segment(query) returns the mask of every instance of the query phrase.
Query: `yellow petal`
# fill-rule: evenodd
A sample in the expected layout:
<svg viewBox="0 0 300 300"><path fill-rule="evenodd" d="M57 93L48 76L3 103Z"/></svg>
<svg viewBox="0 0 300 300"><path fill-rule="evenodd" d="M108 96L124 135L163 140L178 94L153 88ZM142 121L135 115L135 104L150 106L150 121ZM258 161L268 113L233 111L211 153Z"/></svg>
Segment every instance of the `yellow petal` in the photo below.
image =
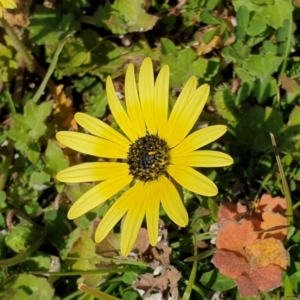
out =
<svg viewBox="0 0 300 300"><path fill-rule="evenodd" d="M186 153L189 153L206 145L214 141L223 135L227 131L227 127L223 125L213 125L215 126L210 126L196 131L187 136L183 141L178 144L175 148L171 149L171 157L173 156L182 155Z"/></svg>
<svg viewBox="0 0 300 300"><path fill-rule="evenodd" d="M147 202L146 215L147 227L148 231L149 239L151 245L154 246L157 244L158 238L159 215L160 198L159 197L157 187L158 189L158 182L155 180L144 183L148 186L149 193L147 194L147 198L145 198L146 204Z"/></svg>
<svg viewBox="0 0 300 300"><path fill-rule="evenodd" d="M186 154L181 155L183 156L171 156L171 163L175 165L186 165L196 167L219 167L228 166L232 164L233 164L233 158L228 155L222 152L217 151L203 150L201 151L196 151Z"/></svg>
<svg viewBox="0 0 300 300"><path fill-rule="evenodd" d="M171 177L173 177L180 185L189 190L197 194L205 196L214 196L218 193L218 189L216 185L212 181L202 174L192 168L188 166L182 165L168 165L167 171Z"/></svg>
<svg viewBox="0 0 300 300"><path fill-rule="evenodd" d="M179 226L184 227L188 224L188 215L186 210L182 202L182 200L177 190L174 185L167 177L163 176L161 176L158 180L158 188L159 194L161 201L163 207L168 216Z"/></svg>
<svg viewBox="0 0 300 300"><path fill-rule="evenodd" d="M106 90L109 106L112 113L116 121L122 130L133 143L138 137L137 133L130 119L121 104L117 96L110 76L109 75L106 81Z"/></svg>
<svg viewBox="0 0 300 300"><path fill-rule="evenodd" d="M127 163L109 162L93 162L89 163L84 163L74 166L65 169L61 171L56 175L56 179L60 181L69 183L84 182L100 181L105 180L111 178L116 178L121 176L125 176L129 174L129 168Z"/></svg>
<svg viewBox="0 0 300 300"><path fill-rule="evenodd" d="M137 89L134 72L134 67L131 63L127 69L127 70L125 78L125 89L126 105L128 114L136 130L139 137L141 137L145 136L146 132L145 122L144 121L140 102L138 94Z"/></svg>
<svg viewBox="0 0 300 300"><path fill-rule="evenodd" d="M134 245L139 231L146 212L146 203L145 199L150 191L147 185L144 185L140 192L135 191L132 196L132 199L130 199L131 204L128 211L124 222L122 227L121 238L121 254L126 257L132 249Z"/></svg>
<svg viewBox="0 0 300 300"><path fill-rule="evenodd" d="M182 99L181 110L172 109L173 118L169 120L168 128L173 127L172 131L172 135L168 136L167 140L168 144L171 148L175 146L183 140L190 131L199 117L206 102L209 94L209 87L206 83L197 89L189 99L186 97Z"/></svg>
<svg viewBox="0 0 300 300"><path fill-rule="evenodd" d="M195 92L196 90L197 80L195 76L191 76L185 85L178 98L171 112L164 135L162 135L163 138L168 141L172 139L176 132L177 124L178 120L178 114L184 109L185 103L189 101L189 100Z"/></svg>
<svg viewBox="0 0 300 300"><path fill-rule="evenodd" d="M114 195L121 190L126 186L132 181L132 176L128 175L126 176L122 175L122 176L115 178L111 178L102 182L91 189L80 197L71 207L68 213L68 219L74 219L80 216L93 209Z"/></svg>
<svg viewBox="0 0 300 300"><path fill-rule="evenodd" d="M16 3L12 0L1 0L0 6L5 7L3 8L13 9L17 7Z"/></svg>
<svg viewBox="0 0 300 300"><path fill-rule="evenodd" d="M148 57L144 59L144 60L141 66L139 74L139 93L142 110L144 119L148 130L150 134L157 134L157 125L155 116L154 95L154 79L153 68L151 59Z"/></svg>
<svg viewBox="0 0 300 300"><path fill-rule="evenodd" d="M133 197L136 197L136 194L140 194L143 187L143 182L137 182L136 184L121 195L110 208L104 216L99 225L96 231L95 236L95 241L98 243L102 241L112 229L116 224L127 212L129 208L132 204Z"/></svg>
<svg viewBox="0 0 300 300"><path fill-rule="evenodd" d="M100 157L111 158L126 158L128 149L120 145L110 141L86 134L75 132L61 131L56 134L56 138L59 142L68 147L72 149L82 153Z"/></svg>
<svg viewBox="0 0 300 300"><path fill-rule="evenodd" d="M167 65L163 66L158 75L155 83L154 92L154 101L156 114L156 118L158 134L160 136L164 136L164 132L166 129L168 113L169 93L169 68Z"/></svg>
<svg viewBox="0 0 300 300"><path fill-rule="evenodd" d="M75 115L75 119L80 126L81 126L85 129L92 134L102 138L106 139L122 146L125 148L129 148L130 143L127 138L126 138L110 126L104 122L94 117L84 113L76 113Z"/></svg>

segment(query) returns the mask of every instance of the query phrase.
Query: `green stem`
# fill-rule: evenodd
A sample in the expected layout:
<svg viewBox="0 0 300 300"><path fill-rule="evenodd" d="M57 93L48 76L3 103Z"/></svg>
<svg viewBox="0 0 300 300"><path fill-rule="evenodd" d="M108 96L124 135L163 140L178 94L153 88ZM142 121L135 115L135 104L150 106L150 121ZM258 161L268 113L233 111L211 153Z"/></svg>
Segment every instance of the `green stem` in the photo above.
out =
<svg viewBox="0 0 300 300"><path fill-rule="evenodd" d="M12 98L11 95L6 87L6 85L3 81L2 79L2 75L0 71L0 82L3 82L3 93L7 101L9 108L9 109L11 113L12 114L16 113L16 111L14 103Z"/></svg>
<svg viewBox="0 0 300 300"><path fill-rule="evenodd" d="M284 59L281 71L281 75L283 75L284 74L286 70L287 64L288 59L291 47L292 30L293 26L293 10L291 10L289 17L289 23L288 34L286 47L285 52ZM290 1L290 4L292 8L293 6L292 1Z"/></svg>
<svg viewBox="0 0 300 300"><path fill-rule="evenodd" d="M37 91L32 100L35 103L37 103L45 89L48 82L51 76L54 71L57 64L58 58L65 44L66 40L65 38L64 40L60 42L51 62L51 63L43 80Z"/></svg>
<svg viewBox="0 0 300 300"><path fill-rule="evenodd" d="M191 271L187 287L182 298L182 300L185 300L192 299L190 298L193 287L197 272L197 261L194 261L193 264L192 271ZM197 256L197 245L196 238L196 234L194 231L194 256Z"/></svg>
<svg viewBox="0 0 300 300"><path fill-rule="evenodd" d="M14 44L16 49L20 52L24 59L26 63L28 71L31 73L35 72L34 71L34 65L32 61L31 57L23 43L20 40L7 22L4 18L0 18L0 22L2 26L6 32L10 37L12 40Z"/></svg>
<svg viewBox="0 0 300 300"><path fill-rule="evenodd" d="M293 224L293 218L292 201L290 192L289 188L284 172L279 153L277 147L274 135L271 132L270 135L273 147L275 154L276 159L278 167L281 177L283 187L284 195L286 199L287 203L287 211L286 213L288 221L288 224L291 225ZM291 228L290 226L288 230L292 229Z"/></svg>
<svg viewBox="0 0 300 300"><path fill-rule="evenodd" d="M78 288L82 291L89 295L90 295L97 298L97 299L110 300L120 300L120 299L113 296L107 294L94 288L82 283L81 283Z"/></svg>

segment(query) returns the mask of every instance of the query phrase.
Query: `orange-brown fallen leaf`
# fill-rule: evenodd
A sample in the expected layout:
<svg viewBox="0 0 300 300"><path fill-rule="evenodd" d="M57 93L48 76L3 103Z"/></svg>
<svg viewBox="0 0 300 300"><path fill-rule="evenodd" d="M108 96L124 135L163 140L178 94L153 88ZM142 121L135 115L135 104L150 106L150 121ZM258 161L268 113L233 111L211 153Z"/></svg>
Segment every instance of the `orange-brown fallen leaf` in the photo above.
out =
<svg viewBox="0 0 300 300"><path fill-rule="evenodd" d="M269 209L262 213L263 222L261 222L261 229L264 230L271 230L261 234L261 238L267 238L272 237L277 239L281 241L284 241L286 237L287 233L287 227L285 228L273 230L270 229L277 227L283 226L287 226L288 222L287 218L279 213L275 213Z"/></svg>
<svg viewBox="0 0 300 300"><path fill-rule="evenodd" d="M275 289L281 285L282 277L282 270L280 267L273 265L269 265L265 267L260 269L255 269L250 272L252 273L244 273L240 275L236 278L236 281L241 297L254 297L258 295L260 291L269 291Z"/></svg>
<svg viewBox="0 0 300 300"><path fill-rule="evenodd" d="M248 259L252 266L252 268L260 268L264 267L268 265L276 265L282 268L282 269L286 269L287 265L287 256L286 251L281 241L273 238L266 239L261 239L256 241L253 245L245 247L245 251L247 255Z"/></svg>
<svg viewBox="0 0 300 300"><path fill-rule="evenodd" d="M220 224L222 219L229 219L239 221L244 214L246 213L247 209L245 205L243 205L239 202L237 203L227 202L225 203L221 203L218 214L218 223Z"/></svg>
<svg viewBox="0 0 300 300"><path fill-rule="evenodd" d="M253 223L251 219L243 219L239 222L232 220L223 219L220 225L220 227L218 232L216 241L216 245L218 249L223 249L241 253L245 247L253 244L258 238L258 234L254 233L255 229Z"/></svg>
<svg viewBox="0 0 300 300"><path fill-rule="evenodd" d="M213 257L212 261L216 267L220 270L221 273L236 280L241 297L253 297L258 295L260 291L265 292L273 289L281 285L282 274L287 265L287 258L286 251L280 241L273 238L255 241L257 242L251 246L245 247L245 251L241 252L241 253L223 250L219 250Z"/></svg>
<svg viewBox="0 0 300 300"><path fill-rule="evenodd" d="M286 210L286 199L278 197L275 198L265 193L254 207L253 211L247 212L246 208L240 204L226 203L221 205L218 217L219 225L216 241L216 245L219 250L214 255L212 261L221 273L231 278L235 279L239 290L242 297L255 297L261 292L269 291L281 285L282 275L283 271L287 266L287 253L282 242L285 238L287 233L287 228L284 227L288 225L286 216L284 214Z"/></svg>
<svg viewBox="0 0 300 300"><path fill-rule="evenodd" d="M263 194L259 200L258 201L255 208L255 212L259 214L262 214L262 212L269 209L270 210L274 212L277 212L283 215L286 211L287 207L286 199L281 197L273 197L269 194Z"/></svg>

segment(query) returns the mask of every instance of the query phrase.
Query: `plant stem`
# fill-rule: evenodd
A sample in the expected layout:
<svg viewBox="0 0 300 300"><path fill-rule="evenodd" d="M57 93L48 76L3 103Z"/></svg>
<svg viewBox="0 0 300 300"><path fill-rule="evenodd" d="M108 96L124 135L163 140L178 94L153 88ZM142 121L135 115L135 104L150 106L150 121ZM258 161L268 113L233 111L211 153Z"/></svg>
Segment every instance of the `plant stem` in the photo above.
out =
<svg viewBox="0 0 300 300"><path fill-rule="evenodd" d="M287 66L287 62L289 55L291 47L292 30L293 26L293 8L290 12L289 19L289 23L288 34L286 47L285 52L284 59L281 71L280 75L281 74L282 76L285 72ZM291 6L293 7L292 1L289 1Z"/></svg>
<svg viewBox="0 0 300 300"><path fill-rule="evenodd" d="M31 73L35 72L34 71L34 66L30 55L27 50L27 49L24 44L20 40L7 22L4 18L0 18L0 22L2 26L6 32L10 37L12 40L14 44L16 49L20 52L24 59L26 63L28 71Z"/></svg>
<svg viewBox="0 0 300 300"><path fill-rule="evenodd" d="M42 94L45 89L48 82L57 64L58 58L65 44L66 40L65 38L63 41L61 41L54 55L50 65L46 73L42 82L34 96L32 100L35 104L39 100Z"/></svg>

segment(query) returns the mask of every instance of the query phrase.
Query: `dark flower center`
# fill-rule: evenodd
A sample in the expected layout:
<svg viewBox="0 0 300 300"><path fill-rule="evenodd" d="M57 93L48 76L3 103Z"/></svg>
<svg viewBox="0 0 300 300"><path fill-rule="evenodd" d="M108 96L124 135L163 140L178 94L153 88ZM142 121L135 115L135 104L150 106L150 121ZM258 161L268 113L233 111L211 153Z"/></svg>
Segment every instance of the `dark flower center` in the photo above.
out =
<svg viewBox="0 0 300 300"><path fill-rule="evenodd" d="M155 135L149 134L143 137L138 139L130 146L127 159L127 162L129 166L130 174L134 176L134 179L144 181L144 182L157 179L161 175L166 174L166 167L169 163L169 148L166 142Z"/></svg>

